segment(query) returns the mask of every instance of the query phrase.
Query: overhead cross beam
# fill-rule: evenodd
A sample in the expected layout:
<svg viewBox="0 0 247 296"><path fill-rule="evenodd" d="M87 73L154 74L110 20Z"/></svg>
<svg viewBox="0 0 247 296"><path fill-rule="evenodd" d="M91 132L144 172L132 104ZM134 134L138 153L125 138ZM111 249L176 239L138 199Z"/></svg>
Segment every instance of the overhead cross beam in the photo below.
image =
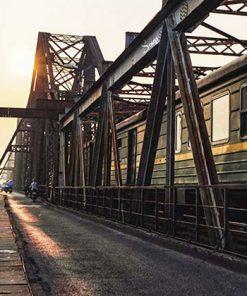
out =
<svg viewBox="0 0 247 296"><path fill-rule="evenodd" d="M208 29L227 38L232 41L241 45L245 48L247 47L247 41L245 40L241 40L221 30L211 25L206 23L207 22L202 22L202 26L203 26Z"/></svg>
<svg viewBox="0 0 247 296"><path fill-rule="evenodd" d="M231 37L226 39L226 38L207 37L199 36L187 36L187 41L189 52L193 54L219 55L224 56L240 56L246 53L247 53L247 41L243 40L236 40L236 38Z"/></svg>
<svg viewBox="0 0 247 296"><path fill-rule="evenodd" d="M214 13L230 15L241 16L247 16L247 4L246 0L226 0L214 10L213 11Z"/></svg>
<svg viewBox="0 0 247 296"><path fill-rule="evenodd" d="M45 119L49 119L58 120L59 114L64 113L64 109L62 112L59 110L42 109L28 108L7 108L9 107L3 108L4 107L0 108L0 117L7 117L12 118L10 117L21 118L33 118L38 119L42 118Z"/></svg>
<svg viewBox="0 0 247 296"><path fill-rule="evenodd" d="M142 96L146 96L150 97L152 92L152 84L142 83L132 80L126 84L124 88L115 92L117 94L129 95Z"/></svg>

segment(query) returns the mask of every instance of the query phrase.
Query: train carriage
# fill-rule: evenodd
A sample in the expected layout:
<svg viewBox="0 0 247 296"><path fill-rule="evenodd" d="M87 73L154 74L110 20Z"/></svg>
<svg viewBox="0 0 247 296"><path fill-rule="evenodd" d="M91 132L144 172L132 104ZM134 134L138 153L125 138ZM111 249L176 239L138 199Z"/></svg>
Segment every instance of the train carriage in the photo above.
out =
<svg viewBox="0 0 247 296"><path fill-rule="evenodd" d="M211 73L197 82L207 128L211 144L218 175L221 183L242 183L247 182L247 54L241 57ZM141 116L135 116L136 120L128 120L118 124L118 147L120 156L122 177L124 185L134 185L138 170L141 152L145 129L145 113ZM183 109L178 91L176 98L176 108L175 121L176 125L175 138L175 184L197 184L197 177L194 163ZM164 112L163 120L161 129L152 178L152 185L159 186L165 185L166 153L166 112ZM114 186L114 167L112 164L112 178Z"/></svg>

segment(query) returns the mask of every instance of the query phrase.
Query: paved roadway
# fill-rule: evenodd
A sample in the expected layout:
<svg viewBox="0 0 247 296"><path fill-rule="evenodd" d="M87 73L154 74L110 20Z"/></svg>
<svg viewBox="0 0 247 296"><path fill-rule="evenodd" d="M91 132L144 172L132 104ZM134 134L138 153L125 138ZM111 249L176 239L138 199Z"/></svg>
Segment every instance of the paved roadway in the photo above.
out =
<svg viewBox="0 0 247 296"><path fill-rule="evenodd" d="M12 195L9 199L14 219L22 237L25 252L28 256L28 271L34 291L34 295L67 295L72 296L83 295L136 296L141 295L156 296L182 296L191 295L202 296L207 295L214 296L247 296L247 276L229 271L217 266L212 265L199 259L193 258L170 250L101 225L96 222L56 209L38 201L34 204L28 199L22 196Z"/></svg>

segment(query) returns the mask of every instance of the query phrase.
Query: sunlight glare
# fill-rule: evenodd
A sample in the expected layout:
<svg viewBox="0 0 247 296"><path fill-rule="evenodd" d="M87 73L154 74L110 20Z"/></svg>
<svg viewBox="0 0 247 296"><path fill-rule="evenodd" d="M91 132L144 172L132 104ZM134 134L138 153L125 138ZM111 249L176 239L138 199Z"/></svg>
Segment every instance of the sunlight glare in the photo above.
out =
<svg viewBox="0 0 247 296"><path fill-rule="evenodd" d="M15 56L13 66L12 64L12 69L16 74L27 77L31 77L33 66L33 59L32 55L30 55L22 53L22 54Z"/></svg>

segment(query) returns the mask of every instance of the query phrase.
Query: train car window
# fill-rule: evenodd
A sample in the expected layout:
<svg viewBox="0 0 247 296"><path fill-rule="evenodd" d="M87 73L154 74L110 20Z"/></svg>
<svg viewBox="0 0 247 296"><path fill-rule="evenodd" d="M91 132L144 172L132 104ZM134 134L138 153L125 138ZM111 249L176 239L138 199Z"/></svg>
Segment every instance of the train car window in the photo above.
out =
<svg viewBox="0 0 247 296"><path fill-rule="evenodd" d="M240 133L242 138L246 138L247 136L247 86L243 87L242 86L241 93L241 110L240 112L241 116Z"/></svg>
<svg viewBox="0 0 247 296"><path fill-rule="evenodd" d="M175 152L177 153L181 152L182 144L182 114L181 112L177 112L175 118Z"/></svg>
<svg viewBox="0 0 247 296"><path fill-rule="evenodd" d="M117 147L120 148L122 147L122 139L120 138L118 139L117 140Z"/></svg>
<svg viewBox="0 0 247 296"><path fill-rule="evenodd" d="M221 142L226 141L229 139L230 119L230 94L226 94L222 96L212 100L212 113L211 132L211 136L212 142Z"/></svg>
<svg viewBox="0 0 247 296"><path fill-rule="evenodd" d="M191 143L189 135L189 131L188 134L188 141L187 139L188 146L188 150L191 150ZM204 110L204 106L202 100L201 103L202 110ZM187 127L187 129L188 129L188 128Z"/></svg>

